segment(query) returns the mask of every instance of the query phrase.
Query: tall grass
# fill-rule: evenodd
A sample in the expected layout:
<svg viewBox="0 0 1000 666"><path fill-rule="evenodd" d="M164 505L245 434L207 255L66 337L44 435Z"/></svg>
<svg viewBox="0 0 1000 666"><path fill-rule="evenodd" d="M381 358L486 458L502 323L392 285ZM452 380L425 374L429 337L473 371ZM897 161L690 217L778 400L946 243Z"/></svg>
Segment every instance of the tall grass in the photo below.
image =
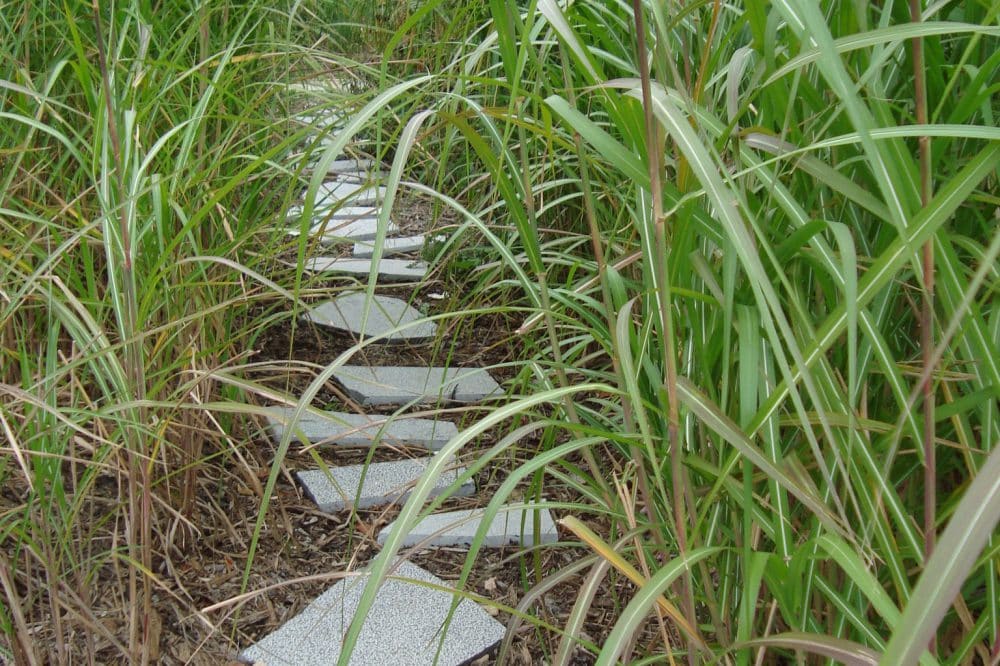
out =
<svg viewBox="0 0 1000 666"><path fill-rule="evenodd" d="M592 596L582 596L561 634L542 634L546 660L568 664L576 645L598 652L598 662L837 660L853 663L996 663L1000 649L1000 592L998 588L996 446L1000 437L997 184L1000 134L996 129L998 3L906 7L865 3L668 3L532 0L489 3L490 16L480 23L457 13L468 39L456 44L427 44L422 56L443 72L415 104L435 110L439 125L421 144L434 158L423 181L466 191L466 223L453 239L491 247L494 260L476 274L468 307L499 302L493 294L517 292L527 358L517 383L526 396L497 413L546 429L549 446L511 478L545 474L540 488L571 488L580 501L561 508L567 533L596 555L595 580L615 569L635 582L635 591L600 648L580 633ZM424 497L416 493L399 522L416 520ZM378 562L388 571L395 541L389 541ZM408 26L386 41L387 61Z"/></svg>
<svg viewBox="0 0 1000 666"><path fill-rule="evenodd" d="M234 440L253 394L279 396L255 379L243 351L313 288L300 271L277 269L277 255L307 256L306 237L285 246L270 222L307 178L283 160L303 137L272 121L289 110L277 83L329 69L375 88L366 105L320 157L332 161L357 131L394 162L390 177L459 215L441 255L455 273L471 262L457 316L503 311L520 322L509 343L524 353L507 402L443 449L399 517L397 530L375 561L375 581L389 573L403 530L445 500L426 498L435 474L482 433L509 426L466 472L518 460L489 503L491 513L513 495L551 504L563 518L564 544L589 554L563 570L545 569L539 548L522 570L530 591L514 621L534 623L538 659L565 665L582 649L602 663L700 662L996 663L1000 647L998 569L1000 336L996 100L1000 4L744 3L613 2L602 0L400 4L272 3L249 1L199 5L25 3L1 8L0 141L0 341L0 427L4 435L0 622L18 662L72 661L81 633L91 660L156 661L156 594L178 594L163 572L198 532L197 477L218 457L267 504L290 441L281 444L265 486ZM615 625L592 637L586 620L599 589L619 590L629 580ZM561 584L582 592L558 628L530 603ZM303 411L343 356L320 372L299 403ZM469 578L481 538L461 574ZM357 640L363 613L347 636Z"/></svg>
<svg viewBox="0 0 1000 666"><path fill-rule="evenodd" d="M17 663L155 662L163 621L151 600L170 594L192 607L167 574L200 532L199 476L207 461L227 458L232 472L252 488L260 486L231 435L240 431L234 415L248 398L212 378L225 369L239 376L246 350L260 331L250 312L278 317L284 297L262 274L274 275L278 241L268 216L292 198L297 179L275 164L301 136L278 140L287 127L274 124L287 108L279 87L296 75L287 15L270 3L252 1L187 5L175 3L9 3L0 9L4 39L0 49L0 139L3 187L0 197L0 337L3 341L0 410L5 446L0 475L5 497L0 532L3 597L0 620Z"/></svg>

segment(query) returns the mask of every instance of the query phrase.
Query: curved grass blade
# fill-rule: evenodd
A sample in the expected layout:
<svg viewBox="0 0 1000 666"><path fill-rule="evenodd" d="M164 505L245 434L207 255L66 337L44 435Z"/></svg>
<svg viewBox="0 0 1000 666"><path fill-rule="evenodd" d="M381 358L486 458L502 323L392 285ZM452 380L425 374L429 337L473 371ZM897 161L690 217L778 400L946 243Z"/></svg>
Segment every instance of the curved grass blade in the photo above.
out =
<svg viewBox="0 0 1000 666"><path fill-rule="evenodd" d="M602 558L607 561L636 585L642 588L650 582L631 564L620 555L617 550L603 540L578 519L572 516L567 516L558 522L571 531ZM685 631L690 639L697 642L700 647L707 649L696 630L684 616L678 608L664 597L661 592L651 603L656 603L664 613L672 619L679 627ZM706 552L705 556L721 549L713 548Z"/></svg>
<svg viewBox="0 0 1000 666"><path fill-rule="evenodd" d="M744 642L738 647L776 647L785 648L817 655L832 659L847 666L877 666L879 658L878 653L860 644L847 640L824 635L801 632L786 632L776 635Z"/></svg>
<svg viewBox="0 0 1000 666"><path fill-rule="evenodd" d="M722 551L719 547L703 547L690 550L685 558L677 558L665 564L647 581L640 583L641 588L622 612L612 631L606 640L595 666L610 666L617 663L624 649L640 626L655 603L659 603L665 590L683 573L690 570L693 565L709 556Z"/></svg>
<svg viewBox="0 0 1000 666"><path fill-rule="evenodd" d="M434 484L446 468L451 465L456 454L469 442L504 420L523 412L537 405L558 403L566 396L592 391L603 392L613 392L614 388L601 384L584 383L577 385L540 392L503 406L495 410L471 427L463 431L440 450L433 458L420 481L413 488L410 496L396 520L397 529L392 530L381 551L369 567L370 575L358 603L354 618L344 638L338 666L347 666L379 588L393 564L405 536L420 517L421 510Z"/></svg>
<svg viewBox="0 0 1000 666"><path fill-rule="evenodd" d="M995 448L953 512L953 516L937 543L934 553L928 561L880 661L883 666L905 666L916 662L934 636L937 627L959 593L962 585L1000 521L1000 448Z"/></svg>
<svg viewBox="0 0 1000 666"><path fill-rule="evenodd" d="M678 377L678 394L683 403L711 429L733 446L752 463L808 507L825 526L837 533L846 537L847 533L844 528L821 500L794 480L790 475L780 468L754 446L737 424L732 421L710 400L695 387L687 378Z"/></svg>

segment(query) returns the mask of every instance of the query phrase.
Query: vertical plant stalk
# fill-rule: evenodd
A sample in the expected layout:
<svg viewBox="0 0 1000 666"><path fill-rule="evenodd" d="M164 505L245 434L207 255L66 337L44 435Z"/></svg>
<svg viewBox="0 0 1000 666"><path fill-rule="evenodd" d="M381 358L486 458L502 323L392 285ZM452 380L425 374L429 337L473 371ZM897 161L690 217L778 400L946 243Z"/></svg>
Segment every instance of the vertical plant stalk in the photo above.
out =
<svg viewBox="0 0 1000 666"><path fill-rule="evenodd" d="M688 543L684 486L685 481L682 469L676 353L669 287L669 276L666 243L665 215L663 210L660 159L657 137L657 127L653 116L650 77L645 39L642 0L632 0L636 37L636 50L642 93L655 238L655 247L650 255L654 257L653 272L656 276L661 330L666 348L664 378L668 401L668 415L667 434L671 463L674 517L677 533L679 556L686 559L689 548ZM679 580L680 593L688 619L694 627L698 627L694 607L692 574L687 570ZM689 663L696 663L694 646L689 639Z"/></svg>
<svg viewBox="0 0 1000 666"><path fill-rule="evenodd" d="M150 623L152 615L151 588L148 572L152 571L151 538L151 470L145 459L141 426L144 408L138 405L133 423L124 425L127 441L129 508L127 535L129 554L129 649L131 662L146 665L151 660ZM138 310L135 278L132 259L132 241L129 229L127 198L124 181L122 145L115 116L107 55L105 51L98 0L92 0L97 50L104 92L105 108L115 164L116 185L118 192L119 226L122 254L121 268L123 296L122 329L121 334L124 347L124 362L128 385L132 388L134 400L141 405L145 398L145 380L141 342L138 336ZM142 569L140 593L136 571L138 562Z"/></svg>
<svg viewBox="0 0 1000 666"><path fill-rule="evenodd" d="M934 442L935 434L935 400L933 384L934 364L934 275L935 267L933 238L923 245L922 260L924 290L920 323L922 355L924 370L921 388L923 400L923 449L925 458L924 475L924 541L925 561L930 558L935 546L936 537L936 454ZM912 41L912 49L916 123L923 125L928 123L926 80L924 65L922 38L918 37ZM932 198L931 159L930 137L922 134L918 139L921 207L926 207ZM922 19L920 0L909 0L910 22L919 23Z"/></svg>
<svg viewBox="0 0 1000 666"><path fill-rule="evenodd" d="M517 122L519 177L523 195L524 211L528 221L524 241L527 248L529 242L534 249L535 259L529 260L538 286L541 311L548 339L551 346L555 373L560 387L571 386L567 375L552 310L546 272L539 250L537 214L534 197L524 124ZM521 55L515 55L516 35L518 27L523 31L525 27L521 21L515 21L509 3L490 3L502 50L507 50L510 60L505 62L511 84L511 99L508 110L510 117L528 117L522 109L531 102L529 97L519 98L518 91L522 80L515 67L515 62L520 62ZM584 447L581 453L595 481L600 487L606 501L610 504L613 497L613 490L601 473L601 469L590 447ZM572 397L567 394L561 401L569 421L580 426L581 422ZM523 39L526 44L530 38L525 32ZM514 114L518 104L522 105ZM541 576L540 566L537 573Z"/></svg>
<svg viewBox="0 0 1000 666"><path fill-rule="evenodd" d="M679 31L681 43L683 68L684 72L684 80L686 89L690 90L692 82L692 64L690 58L690 51L688 37L688 32L681 27ZM678 3L677 13L679 14L685 10L684 0L679 0Z"/></svg>
<svg viewBox="0 0 1000 666"><path fill-rule="evenodd" d="M573 139L579 165L584 204L584 211L588 226L592 249L597 267L605 318L612 349L623 349L618 338L615 306L610 291L607 262L604 254L603 239L597 218L592 187L581 134L574 130ZM668 550L662 532L655 527L659 521L654 503L646 468L636 447L631 446L632 459L636 467L637 481L644 505L644 511L651 527L650 531L662 554L666 554ZM567 98L571 106L576 107L577 99L570 75L571 69L569 60L564 49L560 49L563 77ZM622 400L623 421L629 434L637 431L631 403L627 400ZM626 382L618 356L612 353L611 358L613 372L620 386L625 388Z"/></svg>
<svg viewBox="0 0 1000 666"><path fill-rule="evenodd" d="M692 87L688 57L685 55L685 64L687 72L686 81L687 88L695 105L700 104L704 91L708 65L711 57L712 46L720 18L721 8L721 0L714 0L712 14L707 35L704 40L704 47L701 53L697 76ZM680 190L686 192L691 175L691 170L686 157L679 152L677 156L677 183ZM681 34L687 35L682 29ZM689 51L685 49L685 54Z"/></svg>
<svg viewBox="0 0 1000 666"><path fill-rule="evenodd" d="M547 279L544 269L538 268L535 276L538 286L547 335L551 346L556 375L561 387L571 386L566 373L559 340L552 314L551 300L548 292ZM537 229L536 212L526 149L526 140L523 125L518 125L519 157L521 164L521 174L525 208L533 228ZM582 449L582 455L596 481L601 487L609 503L613 492L601 473L601 468L589 447ZM567 395L562 402L568 418L572 423L580 425L581 421L576 410L572 397Z"/></svg>
<svg viewBox="0 0 1000 666"><path fill-rule="evenodd" d="M604 253L603 239L597 218L591 182L581 135L574 130L573 139L579 165L585 217L587 221L592 250L597 266L605 318L608 328L609 339L612 349L625 349L619 345L616 321L616 314L608 280L608 268ZM646 516L651 526L656 525L658 521L647 475L640 456L635 447L631 447L640 491L643 499ZM560 53L564 83L568 101L574 108L577 102L576 93L570 77L571 67L565 51L561 49ZM636 431L632 405L626 400L622 403L623 417L628 432L632 433ZM626 385L618 355L612 354L611 359L613 372L620 386ZM662 553L667 553L665 541L660 531L653 528L651 531Z"/></svg>
<svg viewBox="0 0 1000 666"><path fill-rule="evenodd" d="M198 30L199 66L204 66L209 60L209 44L208 3L202 3L198 10L198 17L199 25ZM207 122L202 118L199 123L196 153L199 163L203 158L206 152L207 140ZM202 225L201 234L202 248L210 246L210 238L211 230L210 225ZM199 81L199 99L203 99L207 93L208 81L207 76L200 76Z"/></svg>
<svg viewBox="0 0 1000 666"><path fill-rule="evenodd" d="M11 568L6 556L0 553L0 584L6 595L7 600L12 602L9 607L9 612L11 616L11 633L9 637L11 650L16 663L31 666L38 666L41 662L34 648L35 643L24 615L18 592L10 573ZM57 654L60 659L64 658L63 649L57 646ZM56 635L56 641L61 642L62 633L60 630Z"/></svg>
<svg viewBox="0 0 1000 666"><path fill-rule="evenodd" d="M585 216L589 230L592 250L597 267L606 323L608 327L609 337L613 348L618 348L615 310L608 281L607 268L600 227L597 221L589 170L580 132L573 130L573 139L579 165ZM564 83L568 101L575 109L577 102L576 92L570 76L570 63L564 49L559 49ZM625 422L630 431L634 431L632 408L628 402L623 403L623 413ZM617 356L612 354L611 359L613 370L621 385L624 385L620 364Z"/></svg>

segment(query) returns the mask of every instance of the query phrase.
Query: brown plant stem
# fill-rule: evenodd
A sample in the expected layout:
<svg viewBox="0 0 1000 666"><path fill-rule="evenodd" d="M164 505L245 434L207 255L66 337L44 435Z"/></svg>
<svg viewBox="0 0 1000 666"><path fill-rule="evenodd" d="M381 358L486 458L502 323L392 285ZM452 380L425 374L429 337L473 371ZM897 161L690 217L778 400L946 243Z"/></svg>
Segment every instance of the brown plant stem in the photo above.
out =
<svg viewBox="0 0 1000 666"><path fill-rule="evenodd" d="M584 196L584 210L590 236L591 244L597 266L605 317L612 349L621 349L617 331L615 310L608 280L608 267L603 248L603 242L593 200L593 194L581 135L574 130L574 144L580 164L581 184ZM658 520L646 472L640 456L635 447L631 447L633 461L636 466L636 471L645 514L650 525L657 525ZM575 107L577 99L569 77L570 68L568 60L564 51L560 51L563 65L563 74L568 100ZM629 432L636 432L636 427L632 406L628 401L623 401L622 409L625 425ZM625 385L625 378L617 355L611 354L612 369L621 387ZM662 554L668 551L662 534L657 530L650 530Z"/></svg>
<svg viewBox="0 0 1000 666"><path fill-rule="evenodd" d="M924 290L920 323L922 356L925 378L921 386L923 401L924 431L923 449L925 457L924 480L924 519L925 557L929 558L935 548L936 534L936 456L934 444L935 429L933 376L934 352L934 276L935 266L933 240L929 240L923 245L922 258L923 284ZM928 123L926 80L924 65L922 37L913 39L912 46L916 122L923 125ZM930 136L922 135L918 138L921 207L927 207L932 197L931 156ZM922 19L920 0L909 0L910 21L918 24Z"/></svg>
<svg viewBox="0 0 1000 666"><path fill-rule="evenodd" d="M934 364L934 273L935 269L933 239L929 239L922 248L923 295L920 322L922 361L924 368L924 379L921 385L923 405L924 498L924 550L925 562L930 559L935 547L936 537L936 471L935 428L935 400L933 384ZM916 37L912 42L915 112L917 124L927 125L928 120L928 110L922 38ZM921 208L926 207L932 198L931 161L930 137L922 134L918 139ZM921 0L909 0L910 21L916 24L922 22ZM932 639L928 649L933 653L936 647L936 641Z"/></svg>
<svg viewBox="0 0 1000 666"><path fill-rule="evenodd" d="M641 0L632 0L635 26L637 63L639 69L645 125L655 239L653 272L656 276L661 331L666 349L664 379L668 402L667 444L670 451L674 517L677 533L679 555L685 558L689 549L685 515L687 514L684 489L684 477L681 459L681 445L679 421L679 400L677 390L677 367L673 323L670 313L672 307L670 294L665 222L657 130L652 108L650 72L646 56L645 28ZM694 605L692 576L688 570L679 580L678 591L684 605L684 610L691 624L698 628ZM688 663L695 664L694 644L689 640Z"/></svg>

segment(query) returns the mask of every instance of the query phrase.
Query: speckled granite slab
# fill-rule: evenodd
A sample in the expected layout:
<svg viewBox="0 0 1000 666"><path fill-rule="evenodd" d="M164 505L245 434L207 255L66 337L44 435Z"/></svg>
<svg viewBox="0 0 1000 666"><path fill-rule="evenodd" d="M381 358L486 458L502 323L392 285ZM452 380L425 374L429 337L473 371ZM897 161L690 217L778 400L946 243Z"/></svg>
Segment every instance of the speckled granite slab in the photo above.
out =
<svg viewBox="0 0 1000 666"><path fill-rule="evenodd" d="M505 627L472 600L460 599L449 623L445 626L455 595L439 588L448 588L446 583L432 574L411 563L403 561L381 585L365 621L349 663L353 666L456 666L467 663L491 650L504 637ZM340 580L280 628L239 654L241 661L272 666L328 666L336 663L340 657L344 638L353 618L368 578L367 573Z"/></svg>
<svg viewBox="0 0 1000 666"><path fill-rule="evenodd" d="M385 257L395 256L401 254L419 252L423 247L425 243L425 237L422 235L392 238L386 238L382 248L382 256ZM369 258L373 256L374 248L374 243L371 241L359 241L354 244L352 255L358 258Z"/></svg>
<svg viewBox="0 0 1000 666"><path fill-rule="evenodd" d="M321 218L318 224L311 225L310 236L319 236L319 241L324 244L332 244L340 242L361 241L370 241L376 237L378 226L378 218L373 216L361 216L343 217L334 214L327 219ZM386 234L393 234L399 231L395 223L389 220L386 230ZM297 236L300 232L298 228L289 228L287 234ZM298 209L299 215L302 209Z"/></svg>
<svg viewBox="0 0 1000 666"><path fill-rule="evenodd" d="M426 275L428 268L424 262L402 259L382 259L377 263L376 281L381 282L397 282L418 281ZM331 257L316 257L306 261L305 269L312 272L323 272L338 273L359 278L368 278L372 265L372 259L362 259Z"/></svg>
<svg viewBox="0 0 1000 666"><path fill-rule="evenodd" d="M558 538L557 529L548 509L514 508L503 506L486 529L483 546L496 548L514 545L531 546L537 544L557 542ZM425 547L440 546L456 546L469 547L472 543L483 519L483 509L473 509L448 512L430 515L417 523L404 538L402 546L421 544ZM378 536L379 543L384 544L394 526L394 521L381 530ZM535 514L539 521L539 531L535 530Z"/></svg>
<svg viewBox="0 0 1000 666"><path fill-rule="evenodd" d="M399 447L415 447L438 450L459 433L454 423L447 421L406 417L372 416L340 412L325 412L321 415L306 411L294 427L311 443L326 442L342 446L369 446L377 444ZM274 440L279 443L285 434L286 426L294 411L293 407L272 407L268 416L268 428Z"/></svg>
<svg viewBox="0 0 1000 666"><path fill-rule="evenodd" d="M405 301L393 297L374 295L370 303L365 293L353 292L315 305L304 314L303 318L314 323L344 331L356 336L384 336L381 341L419 343L434 339L438 327L435 323L427 320L424 314L412 307ZM367 307L367 318L363 315Z"/></svg>
<svg viewBox="0 0 1000 666"><path fill-rule="evenodd" d="M334 372L334 376L355 400L364 405L379 405L445 401L465 403L475 402L502 394L501 386L484 370L477 368L454 368L407 366L343 366Z"/></svg>
<svg viewBox="0 0 1000 666"><path fill-rule="evenodd" d="M413 486L424 474L431 458L420 458L386 462L376 462L369 465L349 465L329 468L329 475L322 469L303 471L295 473L305 491L323 512L333 513L349 507L357 501L357 508L362 509L403 501L409 496ZM454 468L443 473L437 480L431 491L430 496L439 495L451 485L464 470L460 468ZM469 496L475 492L475 485L470 479L456 490L453 496Z"/></svg>
<svg viewBox="0 0 1000 666"><path fill-rule="evenodd" d="M371 206L381 201L385 196L386 188L382 186L370 185L358 182L351 180L341 180L326 182L321 185L317 193L317 202L328 203L334 202L347 201L356 206Z"/></svg>

